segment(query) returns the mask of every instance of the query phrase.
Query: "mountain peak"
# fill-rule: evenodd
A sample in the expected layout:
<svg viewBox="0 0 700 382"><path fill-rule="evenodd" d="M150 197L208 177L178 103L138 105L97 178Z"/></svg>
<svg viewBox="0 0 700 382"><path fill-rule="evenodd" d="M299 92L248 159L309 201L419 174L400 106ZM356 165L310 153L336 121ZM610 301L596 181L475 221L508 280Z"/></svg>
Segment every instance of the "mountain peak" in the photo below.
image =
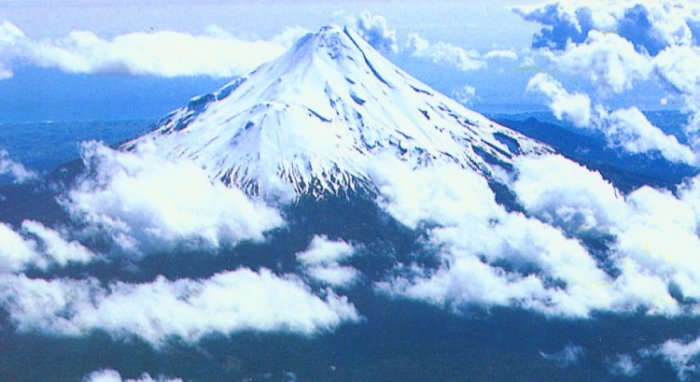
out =
<svg viewBox="0 0 700 382"><path fill-rule="evenodd" d="M348 28L330 25L303 37L284 55L225 86L217 92L193 99L188 106L175 111L162 120L153 132L126 144L125 148L133 148L146 141L152 142L168 155L192 159L224 183L237 186L252 194L264 193L272 183L287 183L298 193L322 194L343 192L360 187L370 187L367 166L379 155L393 155L415 167L437 162L453 162L491 177L496 166L509 167L513 157L522 153L549 151L547 147L493 122L432 89L395 66Z"/></svg>

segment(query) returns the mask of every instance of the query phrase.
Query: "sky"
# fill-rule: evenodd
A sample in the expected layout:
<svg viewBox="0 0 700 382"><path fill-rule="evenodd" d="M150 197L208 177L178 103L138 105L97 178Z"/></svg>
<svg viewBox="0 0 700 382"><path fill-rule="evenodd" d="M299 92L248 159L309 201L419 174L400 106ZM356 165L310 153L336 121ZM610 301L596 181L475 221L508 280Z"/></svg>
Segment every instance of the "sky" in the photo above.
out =
<svg viewBox="0 0 700 382"><path fill-rule="evenodd" d="M3 0L0 4L0 19L10 23L35 42L57 41L60 46L73 31L89 31L101 39L108 40L130 33L151 33L172 31L195 36L208 35L214 29L243 40L273 39L288 28L302 28L311 32L328 23L345 24L365 11L386 18L387 28L395 30L399 44L404 45L409 35L415 33L427 40L447 43L466 50L484 53L493 50L507 50L515 52L528 48L538 27L509 10L509 6L530 3L534 1L382 1L305 1L299 2L277 1L207 1L195 2L174 0L160 1L89 1L85 0L31 1ZM0 82L0 97L8 102L0 113L0 121L17 121L156 118L187 101L190 97L213 90L229 81L232 75L242 74L263 59L237 71L223 73L200 73L196 71L182 75L166 76L154 72L126 75L121 70L87 70L90 75L41 59L30 59L21 55L10 58L6 52L2 61L10 61L15 75ZM465 87L477 89L469 102L480 111L530 110L542 106L532 102L525 96L525 86L530 74L527 70L520 70L507 60L495 60L488 69L466 70L401 53L391 55L393 61L428 84L449 95Z"/></svg>

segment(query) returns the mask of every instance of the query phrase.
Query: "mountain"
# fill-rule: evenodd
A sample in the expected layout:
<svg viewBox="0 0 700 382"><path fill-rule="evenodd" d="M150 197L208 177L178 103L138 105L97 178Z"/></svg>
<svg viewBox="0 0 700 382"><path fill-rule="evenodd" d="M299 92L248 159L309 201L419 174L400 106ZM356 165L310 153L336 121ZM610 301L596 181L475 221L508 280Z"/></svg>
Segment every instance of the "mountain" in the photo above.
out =
<svg viewBox="0 0 700 382"><path fill-rule="evenodd" d="M328 26L302 38L286 53L277 59L230 83L214 93L194 98L188 105L169 114L148 134L125 144L123 148L129 150L148 142L154 143L160 152L170 156L192 159L225 184L238 186L250 194L259 194L268 185L281 180L292 185L296 193L338 193L371 186L366 166L380 153L394 155L416 167L442 161L454 162L490 177L496 165L508 167L514 155L549 152L550 148L496 123L437 92L392 64L353 31L335 26Z"/></svg>

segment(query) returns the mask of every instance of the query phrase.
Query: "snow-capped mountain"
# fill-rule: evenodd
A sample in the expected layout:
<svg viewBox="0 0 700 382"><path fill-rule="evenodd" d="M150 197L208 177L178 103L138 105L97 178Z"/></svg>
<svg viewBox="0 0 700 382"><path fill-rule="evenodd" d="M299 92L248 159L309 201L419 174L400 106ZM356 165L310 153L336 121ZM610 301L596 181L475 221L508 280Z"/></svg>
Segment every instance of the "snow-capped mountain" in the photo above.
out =
<svg viewBox="0 0 700 382"><path fill-rule="evenodd" d="M389 153L417 167L440 161L450 161L476 170L489 177L493 172L493 166L508 166L514 155L547 152L548 147L491 121L432 89L395 66L352 31L335 26L327 26L300 39L291 50L277 59L230 83L214 93L194 98L187 106L173 112L163 119L152 132L124 145L124 149L131 149L150 140L166 155L192 159L224 183L237 186L252 194L260 193L268 183L281 180L292 185L297 193L334 193L370 186L366 168L376 155Z"/></svg>

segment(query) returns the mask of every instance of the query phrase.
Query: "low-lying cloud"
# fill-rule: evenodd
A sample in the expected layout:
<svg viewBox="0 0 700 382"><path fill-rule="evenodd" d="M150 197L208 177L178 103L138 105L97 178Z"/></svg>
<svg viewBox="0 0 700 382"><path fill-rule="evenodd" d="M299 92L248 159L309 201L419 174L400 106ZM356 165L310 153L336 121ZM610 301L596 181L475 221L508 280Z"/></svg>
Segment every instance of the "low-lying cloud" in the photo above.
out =
<svg viewBox="0 0 700 382"><path fill-rule="evenodd" d="M15 183L24 183L38 178L38 174L28 169L22 164L11 159L9 153L4 150L0 150L0 177L5 176L9 176ZM2 79L1 72L0 73L0 79Z"/></svg>
<svg viewBox="0 0 700 382"><path fill-rule="evenodd" d="M75 336L84 335L97 330L106 332L117 338L138 337L155 346L161 346L171 338L194 344L204 337L212 335L225 335L248 330L272 332L288 332L309 335L330 330L344 322L358 321L359 316L353 305L330 290L321 291L322 297L315 294L297 277L289 275L279 276L265 269L256 272L246 268L233 271L225 271L201 280L188 279L168 280L161 276L148 283L132 284L117 281L104 286L94 279L33 279L23 275L0 275L0 303L8 311L10 319L20 332L37 331L53 335Z"/></svg>
<svg viewBox="0 0 700 382"><path fill-rule="evenodd" d="M152 147L146 145L133 152L116 151L98 143L92 142L83 145L83 161L87 168L87 174L62 198L62 203L77 222L87 225L88 230L106 233L123 250L134 253L144 253L158 250L163 251L181 246L199 248L217 248L223 245L233 245L243 240L263 240L265 232L282 225L283 221L278 211L266 205L262 200L252 199L237 188L230 188L216 180L210 180L205 171L196 165L185 160L170 160L158 155Z"/></svg>
<svg viewBox="0 0 700 382"><path fill-rule="evenodd" d="M53 267L61 267L72 263L76 264L90 262L97 258L91 251L76 241L67 240L67 234L49 228L38 222L25 219L19 232L15 231L12 227L4 223L0 223L0 270L0 274L7 273L17 273L32 268L43 270L47 270Z"/></svg>
<svg viewBox="0 0 700 382"><path fill-rule="evenodd" d="M340 264L352 256L356 249L350 244L341 240L333 241L324 236L314 236L308 248L304 251L296 254L296 258L302 265L306 274L314 280L336 287L348 287L355 283L360 275L359 271L352 267Z"/></svg>
<svg viewBox="0 0 700 382"><path fill-rule="evenodd" d="M575 126L583 129L598 130L604 134L609 145L613 147L619 147L630 153L653 154L658 154L670 161L695 165L698 160L691 148L679 142L675 136L666 133L650 122L647 118L637 107L633 107L609 111L601 104L593 106L590 98L587 94L575 92L571 93L566 90L560 82L548 74L539 72L528 81L527 91L533 93L540 93L545 96L547 105L557 119L570 122Z"/></svg>
<svg viewBox="0 0 700 382"><path fill-rule="evenodd" d="M103 38L89 31L77 30L62 38L44 39L34 39L9 22L5 20L0 26L0 78L10 78L15 65L29 64L47 68L55 68L71 73L120 73L168 77L183 76L231 77L244 74L258 66L279 56L298 38L307 32L300 28L291 28L270 40L248 40L237 37L217 26L211 26L203 34L192 34L174 31L134 32L116 36L110 39Z"/></svg>

